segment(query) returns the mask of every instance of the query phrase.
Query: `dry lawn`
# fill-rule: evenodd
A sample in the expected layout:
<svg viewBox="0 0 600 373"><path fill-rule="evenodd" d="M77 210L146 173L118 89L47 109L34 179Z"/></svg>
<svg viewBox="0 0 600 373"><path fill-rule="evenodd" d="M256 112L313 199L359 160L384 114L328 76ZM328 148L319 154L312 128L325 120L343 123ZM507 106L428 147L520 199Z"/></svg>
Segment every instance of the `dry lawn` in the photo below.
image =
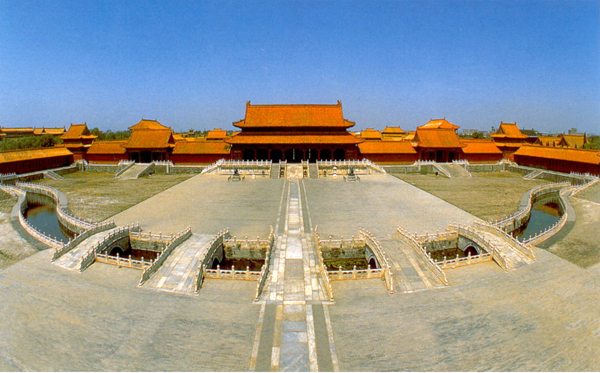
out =
<svg viewBox="0 0 600 373"><path fill-rule="evenodd" d="M482 219L489 220L499 219L516 211L523 194L534 187L548 182L544 180L524 180L521 174L504 171L506 172L473 173L473 178L446 178L442 176L414 174L392 174L395 176L460 208Z"/></svg>
<svg viewBox="0 0 600 373"><path fill-rule="evenodd" d="M65 175L63 180L42 180L38 182L57 188L67 195L69 208L77 216L90 221L97 222L102 221L161 192L194 176L190 174L159 174L132 180L115 179L114 173L77 172Z"/></svg>

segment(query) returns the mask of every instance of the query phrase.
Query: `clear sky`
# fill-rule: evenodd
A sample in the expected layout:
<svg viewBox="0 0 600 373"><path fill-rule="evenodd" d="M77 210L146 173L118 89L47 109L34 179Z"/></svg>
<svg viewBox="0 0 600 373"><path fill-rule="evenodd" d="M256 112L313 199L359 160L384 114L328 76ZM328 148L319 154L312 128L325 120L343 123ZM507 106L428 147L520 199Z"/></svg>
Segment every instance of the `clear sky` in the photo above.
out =
<svg viewBox="0 0 600 373"><path fill-rule="evenodd" d="M123 130L144 118L156 119L176 130L219 128L233 129L232 122L243 118L246 100L256 104L334 103L341 99L345 117L357 123L353 130L399 126L409 131L433 118L445 118L465 129L473 128L486 130L502 121L542 131L567 131L571 126L587 132L600 133L600 1L571 0L553 1L292 1L118 1L0 0L0 126L65 126L83 122L102 129Z"/></svg>

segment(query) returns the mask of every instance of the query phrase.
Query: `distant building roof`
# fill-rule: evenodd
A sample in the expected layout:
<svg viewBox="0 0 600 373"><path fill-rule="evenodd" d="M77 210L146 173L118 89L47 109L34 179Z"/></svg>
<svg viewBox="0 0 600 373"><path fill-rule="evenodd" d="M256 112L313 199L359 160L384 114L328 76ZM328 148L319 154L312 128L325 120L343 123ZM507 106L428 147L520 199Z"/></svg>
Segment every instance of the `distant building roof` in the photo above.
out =
<svg viewBox="0 0 600 373"><path fill-rule="evenodd" d="M402 127L392 127L388 126L380 133L385 136L400 136L405 135L408 133L400 128Z"/></svg>
<svg viewBox="0 0 600 373"><path fill-rule="evenodd" d="M92 139L98 138L96 136L92 135L88 128L86 124L71 124L67 132L61 136L61 139L66 140Z"/></svg>
<svg viewBox="0 0 600 373"><path fill-rule="evenodd" d="M417 153L410 141L389 141L384 140L380 141L366 141L358 145L361 154L415 154Z"/></svg>
<svg viewBox="0 0 600 373"><path fill-rule="evenodd" d="M49 148L30 149L18 150L4 151L0 152L0 163L4 163L20 161L27 161L46 158L62 156L68 156L74 154L65 147L47 147Z"/></svg>
<svg viewBox="0 0 600 373"><path fill-rule="evenodd" d="M440 129L418 127L416 133L414 140L417 142L419 147L426 148L461 148L466 146L461 143L454 129L446 129L438 128Z"/></svg>
<svg viewBox="0 0 600 373"><path fill-rule="evenodd" d="M566 146L572 148L583 148L583 145L588 143L589 142L585 134L583 135L562 135L562 137L558 144L560 146Z"/></svg>
<svg viewBox="0 0 600 373"><path fill-rule="evenodd" d="M151 129L156 130L170 130L170 128L165 126L161 124L157 121L156 120L142 119L140 122L133 126L128 128L131 130Z"/></svg>
<svg viewBox="0 0 600 373"><path fill-rule="evenodd" d="M92 145L87 152L87 154L125 154L126 150L124 146L127 142L126 140L124 141L96 141L92 143Z"/></svg>
<svg viewBox="0 0 600 373"><path fill-rule="evenodd" d="M382 134L378 131L371 128L367 128L367 129L360 132L360 137L366 140L381 140L382 138Z"/></svg>
<svg viewBox="0 0 600 373"><path fill-rule="evenodd" d="M356 144L365 141L350 134L344 135L291 135L287 136L271 135L245 135L243 133L224 140L230 144Z"/></svg>
<svg viewBox="0 0 600 373"><path fill-rule="evenodd" d="M15 127L11 128L3 127L1 129L0 127L0 132L7 133L5 134L14 133L29 133L33 134L34 132L34 128L30 127Z"/></svg>
<svg viewBox="0 0 600 373"><path fill-rule="evenodd" d="M221 140L227 137L227 134L225 130L219 129L215 129L208 131L208 132L205 138L207 139L205 140Z"/></svg>
<svg viewBox="0 0 600 373"><path fill-rule="evenodd" d="M514 154L514 156L524 156L548 159L560 160L592 164L600 165L600 151L597 150L581 149L553 147L544 147L536 145L523 144Z"/></svg>
<svg viewBox="0 0 600 373"><path fill-rule="evenodd" d="M126 143L125 148L132 149L155 149L172 147L175 143L172 130L168 129L137 129L132 131L129 141Z"/></svg>
<svg viewBox="0 0 600 373"><path fill-rule="evenodd" d="M461 142L467 146L462 149L462 151L467 154L502 154L502 152L494 142L490 140L467 139L463 139Z"/></svg>
<svg viewBox="0 0 600 373"><path fill-rule="evenodd" d="M451 123L445 119L434 119L432 120L431 120L427 123L423 125L418 127L417 129L450 129L455 130L459 128L461 128L460 127Z"/></svg>
<svg viewBox="0 0 600 373"><path fill-rule="evenodd" d="M234 126L241 128L304 128L308 127L329 128L335 127L340 128L348 128L353 126L354 122L347 121L343 117L341 101L334 105L251 105L249 101L246 106L246 110L245 119L233 123Z"/></svg>
<svg viewBox="0 0 600 373"><path fill-rule="evenodd" d="M495 139L497 138L501 139L502 138L522 139L526 139L529 137L522 133L517 126L516 123L505 123L501 122L500 126L495 134L491 134L491 137Z"/></svg>
<svg viewBox="0 0 600 373"><path fill-rule="evenodd" d="M538 136L538 138L535 143L536 144L544 146L557 146L560 142L562 138L561 137L545 136Z"/></svg>
<svg viewBox="0 0 600 373"><path fill-rule="evenodd" d="M222 155L230 154L231 145L221 141L185 141L183 142L177 142L174 149L172 154L224 154Z"/></svg>

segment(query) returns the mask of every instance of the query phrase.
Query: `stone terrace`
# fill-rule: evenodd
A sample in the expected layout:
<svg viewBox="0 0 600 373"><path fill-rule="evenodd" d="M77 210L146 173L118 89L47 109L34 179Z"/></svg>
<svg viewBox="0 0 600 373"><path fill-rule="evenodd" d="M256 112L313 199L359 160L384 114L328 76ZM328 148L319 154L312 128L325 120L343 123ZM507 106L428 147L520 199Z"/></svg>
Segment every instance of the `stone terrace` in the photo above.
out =
<svg viewBox="0 0 600 373"><path fill-rule="evenodd" d="M446 271L451 286L388 295L381 279L332 282L336 304L312 304L319 369L328 370L336 365L322 363L328 343L318 336L327 336L335 342L336 360L341 371L419 370L436 371L476 370L599 370L600 366L600 263L583 269L541 249L536 249L537 261L505 274L493 261ZM0 370L62 370L245 371L249 366L254 347L258 347L258 367L270 365L272 345L254 340L258 325L262 325L264 336L278 336L275 305L252 304L257 283L249 281L207 280L198 296L177 295L137 287L140 271L95 263L81 275L50 264L51 251L47 250L0 271ZM303 228L318 224L321 235L352 236L360 226L373 232L384 244L391 244L397 223L412 232L443 230L450 221L469 223L473 216L390 175L371 175L354 184L332 179L305 180L298 182ZM139 222L145 230L174 234L190 224L195 234L214 234L228 225L234 235L266 238L270 226L284 225L286 180L259 179L229 184L225 177L200 175L175 186L115 216L118 225ZM331 332L318 334L331 324Z"/></svg>

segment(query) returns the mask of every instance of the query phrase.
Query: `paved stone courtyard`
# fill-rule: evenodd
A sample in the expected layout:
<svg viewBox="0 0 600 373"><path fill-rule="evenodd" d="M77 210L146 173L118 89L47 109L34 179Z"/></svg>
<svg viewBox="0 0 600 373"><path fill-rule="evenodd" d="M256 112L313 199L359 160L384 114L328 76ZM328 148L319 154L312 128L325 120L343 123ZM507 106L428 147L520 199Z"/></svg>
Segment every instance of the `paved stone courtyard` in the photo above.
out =
<svg viewBox="0 0 600 373"><path fill-rule="evenodd" d="M297 288L273 289L275 300L278 292L297 304L268 302L253 304L256 282L207 279L198 296L189 296L136 287L140 271L96 263L81 274L50 264L51 251L42 251L0 271L0 371L29 370L65 370L244 371L250 369L371 371L388 370L437 371L475 370L592 371L600 369L600 264L578 267L545 250L536 249L536 262L505 274L493 261L446 271L451 285L389 295L380 279L333 282L335 304L320 303L321 295L310 291L305 294L307 301L297 301ZM460 209L390 175L364 176L357 184L330 179L290 181L252 178L240 183L228 183L226 177L203 175L191 178L113 217L118 225L139 222L145 231L173 233L191 225L194 234L211 235L228 226L233 235L266 238L272 224L280 241L288 244L281 252L280 273L285 279L310 283L313 275L305 266L311 259L302 236L318 225L321 234L348 237L357 233L360 226L369 230L382 241L390 240L398 223L410 232L442 231L449 222L469 223L474 217ZM18 233L5 223L5 237L18 237Z"/></svg>

